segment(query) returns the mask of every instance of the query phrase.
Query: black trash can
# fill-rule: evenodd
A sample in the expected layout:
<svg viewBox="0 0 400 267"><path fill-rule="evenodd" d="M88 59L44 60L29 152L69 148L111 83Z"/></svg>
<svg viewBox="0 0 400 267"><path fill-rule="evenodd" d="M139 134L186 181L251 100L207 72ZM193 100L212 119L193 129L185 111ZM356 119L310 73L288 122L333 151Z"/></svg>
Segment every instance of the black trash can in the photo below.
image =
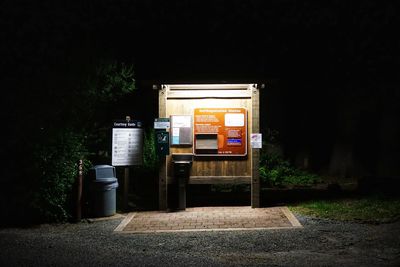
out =
<svg viewBox="0 0 400 267"><path fill-rule="evenodd" d="M116 190L118 186L118 181L115 174L115 167L107 165L95 165L90 171L90 176L92 179L89 186L90 188L90 212L92 216L97 217L105 217L114 215L116 212Z"/></svg>

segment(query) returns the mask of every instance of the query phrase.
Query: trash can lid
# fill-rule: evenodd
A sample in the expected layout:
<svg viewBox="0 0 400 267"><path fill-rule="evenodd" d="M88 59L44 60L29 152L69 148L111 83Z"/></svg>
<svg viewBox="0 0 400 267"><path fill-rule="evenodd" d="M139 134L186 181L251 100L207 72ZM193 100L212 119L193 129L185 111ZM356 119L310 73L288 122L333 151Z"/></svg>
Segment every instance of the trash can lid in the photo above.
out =
<svg viewBox="0 0 400 267"><path fill-rule="evenodd" d="M173 153L172 156L172 162L177 163L184 163L188 164L192 162L193 160L193 154L189 153Z"/></svg>
<svg viewBox="0 0 400 267"><path fill-rule="evenodd" d="M92 169L107 168L111 168L109 167L113 168L113 166L104 164L99 164L101 165L96 165L92 167Z"/></svg>
<svg viewBox="0 0 400 267"><path fill-rule="evenodd" d="M92 178L93 179L101 179L105 178L116 177L115 168L115 167L108 165L94 165L90 170L90 175Z"/></svg>

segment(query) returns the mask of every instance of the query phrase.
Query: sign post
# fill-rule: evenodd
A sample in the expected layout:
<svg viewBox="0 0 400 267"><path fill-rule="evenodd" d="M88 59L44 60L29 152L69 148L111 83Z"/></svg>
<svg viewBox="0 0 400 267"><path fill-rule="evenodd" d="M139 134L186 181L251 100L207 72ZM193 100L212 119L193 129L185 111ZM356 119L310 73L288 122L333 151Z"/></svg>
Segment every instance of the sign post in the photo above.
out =
<svg viewBox="0 0 400 267"><path fill-rule="evenodd" d="M169 136L170 124L170 118L155 118L154 125L155 132L156 150L159 157L159 164L160 162L159 171L159 210L167 210L167 188L166 165L166 156L170 154L170 148L169 150L170 144ZM163 101L159 103L163 106Z"/></svg>
<svg viewBox="0 0 400 267"><path fill-rule="evenodd" d="M128 206L129 200L129 167L125 167L124 169L124 173L123 190L123 209L124 211L128 211L129 204Z"/></svg>
<svg viewBox="0 0 400 267"><path fill-rule="evenodd" d="M123 191L123 208L126 212L128 209L129 178L129 167L136 165L141 165L143 161L143 132L142 125L140 121L131 120L131 116L126 116L126 120L120 120L114 121L113 125L112 134L112 166L124 166Z"/></svg>

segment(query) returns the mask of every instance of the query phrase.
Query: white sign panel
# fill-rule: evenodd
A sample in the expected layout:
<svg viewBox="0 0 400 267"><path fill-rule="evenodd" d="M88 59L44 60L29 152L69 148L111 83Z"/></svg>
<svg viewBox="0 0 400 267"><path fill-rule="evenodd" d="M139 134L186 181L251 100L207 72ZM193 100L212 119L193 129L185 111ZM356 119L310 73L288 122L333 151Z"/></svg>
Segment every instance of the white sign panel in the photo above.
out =
<svg viewBox="0 0 400 267"><path fill-rule="evenodd" d="M251 147L254 148L262 148L262 134L260 133L254 133L252 134L251 135Z"/></svg>
<svg viewBox="0 0 400 267"><path fill-rule="evenodd" d="M172 127L180 128L187 127L191 127L191 116L183 115L173 115L173 125Z"/></svg>
<svg viewBox="0 0 400 267"><path fill-rule="evenodd" d="M243 127L244 125L244 114L240 113L226 113L225 116L225 126L232 127Z"/></svg>
<svg viewBox="0 0 400 267"><path fill-rule="evenodd" d="M169 118L156 118L154 122L154 129L169 129L170 127L170 123Z"/></svg>
<svg viewBox="0 0 400 267"><path fill-rule="evenodd" d="M142 164L143 144L143 129L139 128L112 128L112 166L121 166L140 165Z"/></svg>

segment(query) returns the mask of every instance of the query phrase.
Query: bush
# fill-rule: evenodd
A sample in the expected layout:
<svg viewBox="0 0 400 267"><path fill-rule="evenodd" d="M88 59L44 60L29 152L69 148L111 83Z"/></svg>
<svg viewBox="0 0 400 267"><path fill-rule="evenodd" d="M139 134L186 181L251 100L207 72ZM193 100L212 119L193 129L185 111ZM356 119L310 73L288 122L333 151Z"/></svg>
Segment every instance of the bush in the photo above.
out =
<svg viewBox="0 0 400 267"><path fill-rule="evenodd" d="M122 63L114 62L101 62L97 67L95 73L90 76L86 82L85 94L93 100L98 101L94 103L98 105L98 102L105 103L116 102L123 97L130 93L136 89L133 66Z"/></svg>
<svg viewBox="0 0 400 267"><path fill-rule="evenodd" d="M152 128L148 128L150 129L145 129L144 134L143 155L143 166L145 169L149 169L153 170L158 168L158 156L156 150L155 130Z"/></svg>
<svg viewBox="0 0 400 267"><path fill-rule="evenodd" d="M273 153L263 153L260 158L260 177L263 184L268 187L282 187L290 185L297 186L310 186L317 183L321 181L320 177L314 174L309 173L305 171L294 168L288 161L283 159L280 155Z"/></svg>
<svg viewBox="0 0 400 267"><path fill-rule="evenodd" d="M34 210L35 214L40 221L53 222L65 221L71 217L71 198L73 190L73 186L78 174L77 165L78 159L85 159L88 154L84 144L85 137L70 130L64 130L57 135L46 140L41 145L36 145L34 157L35 163L34 167L36 182L33 190L31 206ZM84 170L88 170L90 166L89 160L84 160Z"/></svg>
<svg viewBox="0 0 400 267"><path fill-rule="evenodd" d="M74 79L68 86L60 83L39 91L43 103L39 103L34 109L25 110L30 119L25 119L19 123L25 127L22 135L19 130L12 134L19 141L9 146L18 157L18 161L11 171L12 175L6 185L9 189L7 194L2 194L2 200L10 196L16 201L8 205L2 204L1 210L6 214L15 214L34 223L39 222L56 222L65 221L71 217L72 212L74 185L77 175L77 163L78 159L84 159L85 171L90 167L89 152L92 160L98 164L98 160L109 162L110 134L111 120L121 113L121 106L115 104L122 102L136 89L133 66L122 63L105 61L98 64L96 68L88 66L88 70L75 74ZM58 81L57 77L49 77L50 80Z"/></svg>
<svg viewBox="0 0 400 267"><path fill-rule="evenodd" d="M260 159L260 165L259 169L260 173L260 178L263 186L270 187L300 186L310 186L319 182L321 182L321 178L318 176L296 168L291 165L290 162L284 159L282 151L280 147L279 132L276 130L268 128L264 135L266 139L263 143L263 147L267 149L261 150Z"/></svg>

